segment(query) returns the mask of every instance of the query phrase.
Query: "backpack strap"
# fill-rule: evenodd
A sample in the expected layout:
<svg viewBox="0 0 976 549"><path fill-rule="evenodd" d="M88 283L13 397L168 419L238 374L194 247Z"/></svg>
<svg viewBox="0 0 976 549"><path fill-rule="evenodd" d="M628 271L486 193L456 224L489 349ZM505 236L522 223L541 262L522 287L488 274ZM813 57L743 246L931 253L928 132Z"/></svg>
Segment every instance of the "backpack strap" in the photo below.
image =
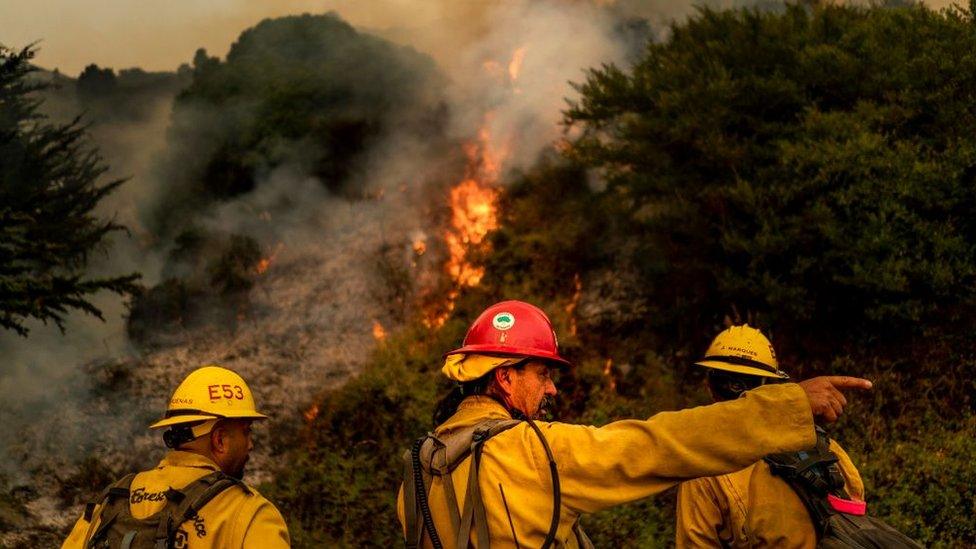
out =
<svg viewBox="0 0 976 549"><path fill-rule="evenodd" d="M129 497L131 484L137 473L130 473L104 489L96 499L86 504L84 515L85 520L90 524L82 545L89 548L91 540L96 539L108 529L118 516L130 513L129 504ZM97 518L101 519L97 529L93 528ZM103 515L107 517L102 519Z"/></svg>
<svg viewBox="0 0 976 549"><path fill-rule="evenodd" d="M833 495L848 498L844 486L844 479L837 466L838 458L829 448L830 441L825 431L817 426L817 442L815 448L805 451L771 455L764 458L773 474L779 476L790 485L808 511L817 532L818 539L823 537L828 521L837 511L832 507L828 498Z"/></svg>
<svg viewBox="0 0 976 549"><path fill-rule="evenodd" d="M179 491L171 490L166 494L169 498L169 492L179 492L184 497L178 503L177 511L175 517L180 524L195 517L202 508L214 498L228 489L236 486L242 489L246 495L252 495L251 490L240 480L218 471L209 474L196 480Z"/></svg>
<svg viewBox="0 0 976 549"><path fill-rule="evenodd" d="M169 547L173 533L180 525L196 516L201 509L215 497L230 488L236 486L240 487L246 494L250 495L251 491L243 482L219 471L215 471L196 480L186 486L181 490L170 488L165 492L167 500L173 504L166 506L162 512L154 539L156 549L165 549Z"/></svg>
<svg viewBox="0 0 976 549"><path fill-rule="evenodd" d="M458 533L462 528L462 516L452 475L457 466L473 452L475 432L483 431L479 445L492 436L517 425L521 421L510 419L490 419L471 427L437 435L430 433L416 440L410 449L403 453L403 486L405 543L407 548L412 549L420 546L426 533L434 548L441 548L442 544L433 522L427 498L434 476L442 478L451 526L450 539L457 539ZM477 476L477 469L472 461L472 470ZM474 500L468 498L466 502L472 505ZM470 526L466 531L470 534Z"/></svg>

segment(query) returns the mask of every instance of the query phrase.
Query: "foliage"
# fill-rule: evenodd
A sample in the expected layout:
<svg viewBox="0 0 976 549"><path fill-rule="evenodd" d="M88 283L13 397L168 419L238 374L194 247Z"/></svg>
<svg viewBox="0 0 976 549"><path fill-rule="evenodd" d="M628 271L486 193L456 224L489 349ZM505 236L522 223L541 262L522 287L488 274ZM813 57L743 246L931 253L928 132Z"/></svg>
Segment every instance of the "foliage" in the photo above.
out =
<svg viewBox="0 0 976 549"><path fill-rule="evenodd" d="M107 170L97 152L87 145L84 126L76 119L65 125L51 125L39 111L39 101L35 95L46 85L28 78L34 70L29 63L34 51L29 47L17 52L0 47L0 157L3 161L0 165L0 326L27 335L26 320L31 318L52 323L63 329L65 316L71 310L81 310L101 319L101 312L88 299L102 289L121 294L132 292L137 275L88 279L83 274L90 255L101 248L107 235L124 228L110 220L102 219L93 213L99 202L121 184L121 180L99 183L100 176Z"/></svg>
<svg viewBox="0 0 976 549"><path fill-rule="evenodd" d="M77 88L78 94L86 98L96 98L114 92L117 86L117 79L114 71L109 68L102 69L95 64L89 64L80 74L77 81Z"/></svg>
<svg viewBox="0 0 976 549"><path fill-rule="evenodd" d="M430 334L422 327L400 334L381 345L364 372L340 389L329 393L304 412L306 423L302 430L275 440L275 446L287 450L287 466L277 473L274 484L263 490L282 510L289 522L296 547L329 547L392 546L401 544L401 533L396 519L395 496L401 477L401 453L408 442L430 429L432 410L440 392L446 392L449 386L439 375L441 349L450 344L462 325L456 323L438 334Z"/></svg>
<svg viewBox="0 0 976 549"><path fill-rule="evenodd" d="M973 316L976 244L972 220L976 143L969 130L976 119L972 103L962 92L976 82L976 58L952 53L971 50L976 41L970 14L953 10L940 14L922 7L883 9L818 4L789 6L781 13L741 10L718 12L705 9L686 24L673 26L670 40L651 45L631 71L609 66L591 71L566 119L585 133L571 148L571 156L588 167L599 168L608 186L606 195L630 234L641 234L634 255L660 259L641 268L658 330L692 318L712 326L733 309L758 313L793 345L809 352L834 352L837 342L854 342L872 338L896 341L924 326L968 321Z"/></svg>
<svg viewBox="0 0 976 549"><path fill-rule="evenodd" d="M976 527L971 519L976 503L976 497L972 489L976 474L972 461L976 446L972 433L976 423L972 416L957 422L947 422L935 414L916 419L911 430L895 435L881 448L850 447L851 453L860 465L860 471L868 489L866 496L870 512L884 517L894 526L933 547L970 547L976 544Z"/></svg>
<svg viewBox="0 0 976 549"><path fill-rule="evenodd" d="M161 164L165 179L172 181L170 191L158 210L161 227L181 224L173 213L199 211L211 201L250 191L273 168L289 163L320 179L329 189L359 196L347 183L358 173L362 154L391 129L427 139L439 134L442 116L439 95L442 81L429 57L357 31L334 15L303 15L264 21L241 34L223 62L200 49L194 59L192 82L176 101L171 138L171 150Z"/></svg>
<svg viewBox="0 0 976 549"><path fill-rule="evenodd" d="M254 239L243 235L207 232L194 228L181 233L170 253L163 283L137 293L131 302L127 330L130 338L143 346L161 342L170 332L207 325L235 328L239 318L249 311L249 293L259 273L258 266L262 258L262 250Z"/></svg>

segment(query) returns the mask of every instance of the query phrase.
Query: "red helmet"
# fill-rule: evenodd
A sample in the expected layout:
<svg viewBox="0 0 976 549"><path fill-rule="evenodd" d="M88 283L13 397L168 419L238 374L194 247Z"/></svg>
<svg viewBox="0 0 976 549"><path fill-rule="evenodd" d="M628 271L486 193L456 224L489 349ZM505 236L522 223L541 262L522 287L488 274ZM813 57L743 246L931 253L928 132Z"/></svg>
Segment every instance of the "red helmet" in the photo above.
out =
<svg viewBox="0 0 976 549"><path fill-rule="evenodd" d="M511 300L497 303L487 308L474 322L469 329L464 339L463 346L446 354L469 353L524 357L531 357L557 363L561 366L569 367L570 363L558 354L558 342L550 321L542 310L530 304L521 301Z"/></svg>

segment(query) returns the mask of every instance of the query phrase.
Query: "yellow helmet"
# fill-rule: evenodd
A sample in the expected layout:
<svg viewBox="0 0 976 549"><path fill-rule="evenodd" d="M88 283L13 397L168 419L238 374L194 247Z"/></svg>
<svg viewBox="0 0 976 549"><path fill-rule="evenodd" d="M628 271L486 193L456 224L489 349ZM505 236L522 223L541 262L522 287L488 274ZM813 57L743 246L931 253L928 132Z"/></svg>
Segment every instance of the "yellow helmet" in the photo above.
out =
<svg viewBox="0 0 976 549"><path fill-rule="evenodd" d="M733 326L723 331L716 336L707 350L703 359L695 363L699 366L731 372L756 376L789 379L788 375L780 370L773 346L760 330L746 325Z"/></svg>
<svg viewBox="0 0 976 549"><path fill-rule="evenodd" d="M177 388L171 398L164 418L151 425L151 430L176 425L204 421L212 427L211 419L231 418L266 419L266 415L257 412L251 391L245 381L236 373L228 369L214 365L209 365L197 369L190 373Z"/></svg>

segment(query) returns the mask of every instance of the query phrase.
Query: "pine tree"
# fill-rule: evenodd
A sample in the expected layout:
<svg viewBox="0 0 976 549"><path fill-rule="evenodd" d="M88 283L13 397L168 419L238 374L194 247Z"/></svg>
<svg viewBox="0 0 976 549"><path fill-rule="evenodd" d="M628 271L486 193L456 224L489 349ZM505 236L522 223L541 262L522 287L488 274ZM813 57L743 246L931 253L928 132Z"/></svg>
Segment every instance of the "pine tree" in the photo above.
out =
<svg viewBox="0 0 976 549"><path fill-rule="evenodd" d="M91 295L104 289L122 295L133 290L137 274L106 278L85 278L85 268L92 253L104 248L106 235L125 228L113 221L99 218L93 212L98 203L121 184L122 180L98 182L107 169L97 151L85 144L86 128L78 118L66 124L52 124L39 110L41 101L36 94L49 86L32 75L37 70L29 63L35 53L31 46L17 51L0 46L0 326L26 336L28 331L25 321L31 318L54 323L63 330L65 317L70 310L80 310L102 319L101 311L88 300Z"/></svg>

